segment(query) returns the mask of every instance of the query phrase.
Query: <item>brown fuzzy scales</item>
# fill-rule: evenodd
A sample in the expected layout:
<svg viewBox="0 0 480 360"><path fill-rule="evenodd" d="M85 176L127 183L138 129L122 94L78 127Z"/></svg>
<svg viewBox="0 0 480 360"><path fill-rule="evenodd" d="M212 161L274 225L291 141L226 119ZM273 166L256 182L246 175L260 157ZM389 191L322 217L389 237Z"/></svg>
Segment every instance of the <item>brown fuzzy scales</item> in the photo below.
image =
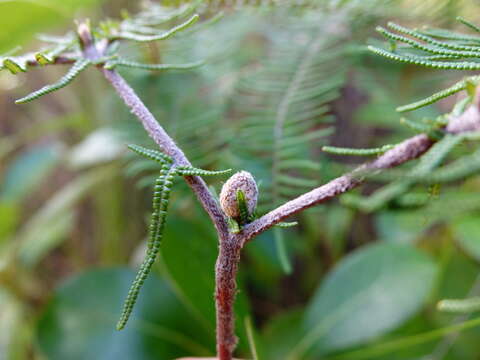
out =
<svg viewBox="0 0 480 360"><path fill-rule="evenodd" d="M237 201L237 191L242 190L246 198L249 215L253 214L256 207L258 196L258 189L254 178L248 171L241 171L231 176L223 186L219 198L221 207L226 215L232 218L236 218L240 217L240 210Z"/></svg>

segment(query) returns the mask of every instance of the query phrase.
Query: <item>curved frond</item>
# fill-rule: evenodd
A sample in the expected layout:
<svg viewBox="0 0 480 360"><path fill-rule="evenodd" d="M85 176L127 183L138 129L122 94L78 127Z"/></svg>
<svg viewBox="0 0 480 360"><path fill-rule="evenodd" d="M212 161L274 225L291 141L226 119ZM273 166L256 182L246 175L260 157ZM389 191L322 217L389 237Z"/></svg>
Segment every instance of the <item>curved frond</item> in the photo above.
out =
<svg viewBox="0 0 480 360"><path fill-rule="evenodd" d="M104 67L107 69L112 69L118 66L128 67L141 69L146 70L164 71L169 70L185 70L197 68L205 64L204 60L190 63L180 64L148 64L131 61L125 59L117 58L118 59L111 60L107 62Z"/></svg>
<svg viewBox="0 0 480 360"><path fill-rule="evenodd" d="M76 61L70 69L57 83L45 86L42 88L22 98L15 101L16 104L25 103L34 100L42 96L52 92L60 89L66 86L70 83L84 70L92 63L87 59L83 59L83 58Z"/></svg>
<svg viewBox="0 0 480 360"><path fill-rule="evenodd" d="M133 144L129 144L128 148L138 154L146 158L157 162L158 163L162 164L167 163L171 163L173 162L172 158L165 154L159 151L151 149L146 148L138 145Z"/></svg>
<svg viewBox="0 0 480 360"><path fill-rule="evenodd" d="M461 91L467 89L468 84L469 82L478 83L480 80L480 76L474 76L467 78L460 81L448 88L438 92L426 98L410 104L398 107L396 110L399 112L406 112L414 110L436 102L442 99L452 95Z"/></svg>
<svg viewBox="0 0 480 360"><path fill-rule="evenodd" d="M388 144L378 148L364 149L343 148L330 146L326 146L322 147L322 151L329 153L340 155L364 156L382 154L396 146Z"/></svg>
<svg viewBox="0 0 480 360"><path fill-rule="evenodd" d="M124 328L130 316L138 297L139 292L144 282L149 274L158 254L165 224L169 201L169 197L175 173L175 168L165 162L155 183L153 201L153 212L150 226L146 257L140 267L127 295L120 318L117 324L117 331Z"/></svg>

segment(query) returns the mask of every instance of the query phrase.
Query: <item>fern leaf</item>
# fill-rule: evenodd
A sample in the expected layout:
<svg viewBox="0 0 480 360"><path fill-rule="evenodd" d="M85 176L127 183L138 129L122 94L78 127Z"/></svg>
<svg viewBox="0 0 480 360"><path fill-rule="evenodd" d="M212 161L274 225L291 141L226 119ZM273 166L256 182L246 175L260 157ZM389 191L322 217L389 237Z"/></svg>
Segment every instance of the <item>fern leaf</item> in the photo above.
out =
<svg viewBox="0 0 480 360"><path fill-rule="evenodd" d="M229 173L233 170L231 169L224 170L218 171L212 171L200 169L188 166L180 166L176 168L177 174L181 175L182 176L204 176L223 175Z"/></svg>
<svg viewBox="0 0 480 360"><path fill-rule="evenodd" d="M372 46L368 46L368 49L378 55L388 58L388 59L411 64L424 66L426 67L440 69L468 70L480 70L480 63L461 61L463 62L448 62L436 61L430 60L420 56L406 55L401 55L382 49Z"/></svg>
<svg viewBox="0 0 480 360"><path fill-rule="evenodd" d="M427 43L443 48L462 51L478 51L478 46L472 46L462 45L446 42L439 41L429 36L423 34L415 30L408 29L392 22L388 22L388 27L389 27L396 31L413 37L426 42Z"/></svg>
<svg viewBox="0 0 480 360"><path fill-rule="evenodd" d="M412 46L414 48L436 55L443 55L447 57L453 56L454 57L473 57L480 58L480 48L475 51L464 51L452 50L440 48L436 46L434 47L427 45L423 44L419 42L403 36L392 33L385 29L381 27L377 27L376 30L380 33L387 38L391 40L405 43Z"/></svg>
<svg viewBox="0 0 480 360"><path fill-rule="evenodd" d="M298 222L296 221L292 222L280 222L275 225L275 226L283 228L287 228L292 227L298 225Z"/></svg>
<svg viewBox="0 0 480 360"><path fill-rule="evenodd" d="M322 151L334 154L343 155L363 156L374 155L382 154L396 146L388 144L378 148L364 149L342 148L338 147L326 146L322 147Z"/></svg>
<svg viewBox="0 0 480 360"><path fill-rule="evenodd" d="M135 278L127 295L120 318L117 324L117 331L124 328L130 316L138 297L139 292L150 271L156 259L159 250L165 224L166 215L168 209L169 197L175 171L173 167L169 168L169 164L163 164L162 169L155 185L153 203L153 210L146 256Z"/></svg>
<svg viewBox="0 0 480 360"><path fill-rule="evenodd" d="M432 28L428 28L419 32L428 36L442 39L458 41L463 43L467 43L475 45L480 45L480 36L468 35L459 33L448 30L442 29Z"/></svg>
<svg viewBox="0 0 480 360"><path fill-rule="evenodd" d="M193 69L201 66L205 64L204 60L190 63L180 64L148 64L135 62L123 59L116 59L111 61L106 62L104 67L107 69L112 69L118 66L130 67L135 68L147 70L165 71L168 70L182 70Z"/></svg>
<svg viewBox="0 0 480 360"><path fill-rule="evenodd" d="M48 85L22 98L15 101L16 104L25 103L34 100L42 96L52 92L60 89L66 86L70 83L84 70L90 65L90 61L84 58L77 60L67 73L55 84Z"/></svg>
<svg viewBox="0 0 480 360"><path fill-rule="evenodd" d="M168 39L169 38L178 32L187 28L197 22L199 18L199 14L195 14L186 21L178 25L167 31L156 35L145 35L137 34L130 32L122 32L119 34L113 36L113 38L118 39L130 40L140 42L148 42Z"/></svg>
<svg viewBox="0 0 480 360"><path fill-rule="evenodd" d="M474 24L459 16L455 19L463 24L477 32L480 32L480 27Z"/></svg>
<svg viewBox="0 0 480 360"><path fill-rule="evenodd" d="M436 102L442 99L452 95L456 93L466 89L468 82L472 82L477 83L480 81L480 76L474 76L462 80L458 82L450 87L446 89L436 93L424 99L407 105L401 106L396 109L399 112L406 112L414 110Z"/></svg>
<svg viewBox="0 0 480 360"><path fill-rule="evenodd" d="M151 149L145 148L141 146L133 144L129 144L128 148L138 154L146 158L157 162L158 163L162 164L167 163L171 163L173 162L172 158L165 154L159 151Z"/></svg>

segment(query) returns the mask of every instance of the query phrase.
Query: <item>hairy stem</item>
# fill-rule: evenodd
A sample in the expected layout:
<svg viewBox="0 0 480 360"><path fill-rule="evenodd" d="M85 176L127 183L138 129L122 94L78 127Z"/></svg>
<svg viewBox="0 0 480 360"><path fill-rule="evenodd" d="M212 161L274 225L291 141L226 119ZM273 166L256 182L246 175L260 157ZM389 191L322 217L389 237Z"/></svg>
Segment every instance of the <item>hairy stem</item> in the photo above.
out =
<svg viewBox="0 0 480 360"><path fill-rule="evenodd" d="M241 247L239 242L234 241L234 239L230 239L221 244L219 254L216 265L216 291L215 295L216 305L217 337L217 352L219 360L231 360L237 341L235 334L234 311L234 304L236 292L236 277L240 256Z"/></svg>
<svg viewBox="0 0 480 360"><path fill-rule="evenodd" d="M216 288L215 295L216 303L217 353L220 360L231 360L236 343L236 339L234 331L234 320L233 307L236 289L236 284L235 280L240 256L240 247L230 236L226 220L221 210L201 177L195 176L184 176L185 180L192 189L215 225L219 238L219 254L216 266ZM168 135L134 91L116 71L102 69L103 74L112 85L125 103L140 121L148 133L167 155L171 157L178 166L192 166L182 151Z"/></svg>
<svg viewBox="0 0 480 360"><path fill-rule="evenodd" d="M239 242L243 245L254 237L290 216L342 194L360 185L363 181L362 173L393 167L418 157L427 151L434 142L427 135L421 134L406 140L385 153L372 162L364 164L351 172L335 179L300 196L286 203L271 211L245 227L242 233L237 236Z"/></svg>

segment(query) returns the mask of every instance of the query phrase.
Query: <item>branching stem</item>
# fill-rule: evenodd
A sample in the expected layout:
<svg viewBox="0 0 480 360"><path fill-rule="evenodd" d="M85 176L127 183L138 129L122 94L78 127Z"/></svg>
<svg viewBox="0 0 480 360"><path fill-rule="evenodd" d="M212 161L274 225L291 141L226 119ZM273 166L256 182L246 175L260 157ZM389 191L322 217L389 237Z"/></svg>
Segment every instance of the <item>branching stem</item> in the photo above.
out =
<svg viewBox="0 0 480 360"><path fill-rule="evenodd" d="M420 156L426 152L435 142L425 134L421 134L408 139L386 152L375 160L365 164L351 172L333 180L282 205L246 226L237 234L230 234L226 218L202 178L198 176L184 176L185 180L195 194L210 217L217 231L219 239L219 253L216 265L216 286L215 297L216 305L217 355L219 360L232 360L234 351L237 341L234 330L234 313L233 308L236 292L236 276L242 247L254 237L267 230L287 217L342 194L360 185L363 181L365 173L394 167ZM142 101L118 72L111 70L98 66L104 76L127 106L142 124L147 132L159 146L165 154L171 157L176 166L192 166L183 152L157 121ZM106 46L97 46L89 41L84 41L84 56L93 62L103 56ZM476 129L470 128L466 129L459 125L462 131L480 130L478 115L475 120ZM456 129L446 128L449 132L456 133ZM82 33L83 38L90 40L88 36Z"/></svg>

